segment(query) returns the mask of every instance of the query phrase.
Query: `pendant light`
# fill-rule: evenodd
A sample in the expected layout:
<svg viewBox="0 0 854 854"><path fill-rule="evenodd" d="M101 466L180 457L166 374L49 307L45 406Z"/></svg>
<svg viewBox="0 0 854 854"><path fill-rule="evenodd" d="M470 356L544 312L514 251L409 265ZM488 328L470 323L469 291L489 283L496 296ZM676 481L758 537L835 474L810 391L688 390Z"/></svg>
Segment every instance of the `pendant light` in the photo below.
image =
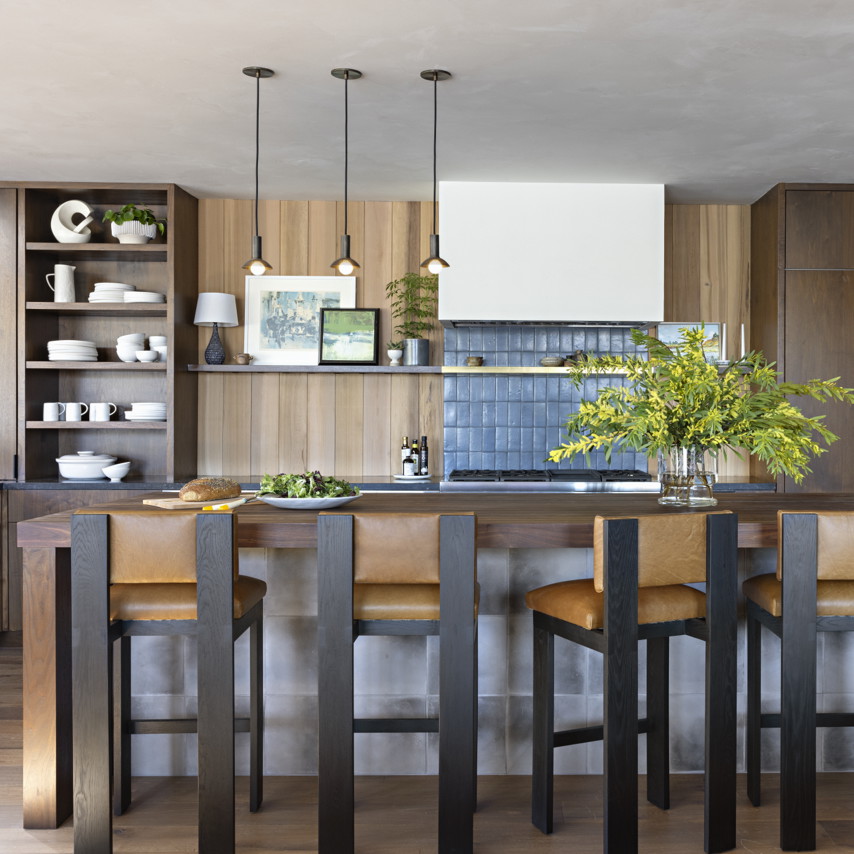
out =
<svg viewBox="0 0 854 854"><path fill-rule="evenodd" d="M255 190L254 213L254 232L252 240L252 257L241 267L252 275L259 276L272 269L271 265L263 259L262 250L262 240L259 234L258 220L259 174L260 126L260 79L272 77L274 72L268 68L251 66L243 68L243 74L256 78L256 136L255 159Z"/></svg>
<svg viewBox="0 0 854 854"><path fill-rule="evenodd" d="M344 185L344 231L340 239L340 255L330 266L343 275L349 276L361 266L350 256L350 237L348 233L348 84L350 79L356 80L362 76L360 71L350 68L336 68L331 71L332 76L345 81L345 152Z"/></svg>
<svg viewBox="0 0 854 854"><path fill-rule="evenodd" d="M420 72L421 79L434 82L433 161L433 209L432 232L430 236L430 255L419 265L432 274L438 274L441 270L450 266L440 255L439 244L439 236L437 232L437 83L448 79L452 76L448 71L437 69L431 69Z"/></svg>

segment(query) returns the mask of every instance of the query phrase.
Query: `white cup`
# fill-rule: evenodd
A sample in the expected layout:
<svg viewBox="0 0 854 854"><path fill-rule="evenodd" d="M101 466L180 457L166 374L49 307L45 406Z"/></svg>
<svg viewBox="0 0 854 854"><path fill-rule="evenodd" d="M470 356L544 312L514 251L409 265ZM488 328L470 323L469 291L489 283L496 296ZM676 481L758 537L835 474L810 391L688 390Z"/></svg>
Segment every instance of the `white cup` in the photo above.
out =
<svg viewBox="0 0 854 854"><path fill-rule="evenodd" d="M65 404L56 402L48 402L43 404L43 421L59 421L61 415L65 410Z"/></svg>
<svg viewBox="0 0 854 854"><path fill-rule="evenodd" d="M66 421L81 421L83 416L90 409L86 403L72 402L67 402L65 405L65 409Z"/></svg>
<svg viewBox="0 0 854 854"><path fill-rule="evenodd" d="M92 402L89 406L89 421L109 421L111 416L117 411L117 405L111 402Z"/></svg>
<svg viewBox="0 0 854 854"><path fill-rule="evenodd" d="M158 353L158 361L163 362L167 362L167 353L168 349L167 346L154 346L152 349Z"/></svg>

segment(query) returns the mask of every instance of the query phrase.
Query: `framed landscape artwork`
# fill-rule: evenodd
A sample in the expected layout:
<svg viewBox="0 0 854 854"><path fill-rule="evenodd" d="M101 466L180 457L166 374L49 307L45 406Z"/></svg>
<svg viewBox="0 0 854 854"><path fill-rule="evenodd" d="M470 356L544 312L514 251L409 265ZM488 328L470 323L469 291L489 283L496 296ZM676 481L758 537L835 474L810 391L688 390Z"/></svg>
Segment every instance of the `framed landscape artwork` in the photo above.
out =
<svg viewBox="0 0 854 854"><path fill-rule="evenodd" d="M246 289L244 350L254 356L255 364L318 365L320 337L320 315L322 309L355 308L355 277L329 276L246 276Z"/></svg>
<svg viewBox="0 0 854 854"><path fill-rule="evenodd" d="M322 308L321 313L321 331L319 365L377 365L379 350L378 344L379 309L366 309Z"/></svg>
<svg viewBox="0 0 854 854"><path fill-rule="evenodd" d="M679 330L683 328L696 329L702 325L705 333L704 344L704 351L707 362L716 362L721 359L722 347L721 335L722 331L722 324L696 321L697 322L675 322L659 323L652 334L665 344L671 345L677 342L680 338Z"/></svg>

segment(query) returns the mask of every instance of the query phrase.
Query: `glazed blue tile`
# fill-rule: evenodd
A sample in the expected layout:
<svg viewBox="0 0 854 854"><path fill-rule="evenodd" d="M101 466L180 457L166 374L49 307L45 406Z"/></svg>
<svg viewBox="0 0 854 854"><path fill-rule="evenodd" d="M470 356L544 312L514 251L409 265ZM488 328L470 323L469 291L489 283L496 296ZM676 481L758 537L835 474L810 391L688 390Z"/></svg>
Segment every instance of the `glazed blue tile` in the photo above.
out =
<svg viewBox="0 0 854 854"><path fill-rule="evenodd" d="M482 330L482 347L485 354L488 353L493 354L496 350L496 329L493 327L484 327Z"/></svg>
<svg viewBox="0 0 854 854"><path fill-rule="evenodd" d="M534 376L534 400L537 402L545 402L547 395L547 381L548 377L543 375Z"/></svg>
<svg viewBox="0 0 854 854"><path fill-rule="evenodd" d="M534 427L534 408L535 404L532 402L523 402L521 410L521 427Z"/></svg>
<svg viewBox="0 0 854 854"><path fill-rule="evenodd" d="M490 468L501 469L508 469L507 455L508 456L506 449L501 451L497 451L493 456L493 462Z"/></svg>
<svg viewBox="0 0 854 854"><path fill-rule="evenodd" d="M481 422L484 427L489 427L496 424L496 403L489 401L483 403L480 405L481 413Z"/></svg>
<svg viewBox="0 0 854 854"><path fill-rule="evenodd" d="M623 335L612 334L610 344L610 353L623 354L625 347L625 341Z"/></svg>
<svg viewBox="0 0 854 854"><path fill-rule="evenodd" d="M508 405L508 425L511 427L517 428L521 426L521 418L522 402L510 402Z"/></svg>
<svg viewBox="0 0 854 854"><path fill-rule="evenodd" d="M471 425L470 416L470 406L468 402L460 402L457 404L456 415L456 424L453 426L460 427L467 427Z"/></svg>
<svg viewBox="0 0 854 854"><path fill-rule="evenodd" d="M591 351L596 352L598 349L598 330L595 328L589 328L585 330L585 345L584 347L585 351Z"/></svg>
<svg viewBox="0 0 854 854"><path fill-rule="evenodd" d="M543 327L536 327L536 334L534 348L536 350L540 357L548 355L548 335L547 330Z"/></svg>
<svg viewBox="0 0 854 854"><path fill-rule="evenodd" d="M508 350L513 351L522 351L522 334L521 327L515 326L510 326L508 329Z"/></svg>
<svg viewBox="0 0 854 854"><path fill-rule="evenodd" d="M454 468L459 469L466 469L470 468L469 464L468 453L458 452L455 455L455 464Z"/></svg>
<svg viewBox="0 0 854 854"><path fill-rule="evenodd" d="M596 379L588 378L583 380L583 386L581 392L581 398L586 401L591 401L595 400L598 394L598 385Z"/></svg>
<svg viewBox="0 0 854 854"><path fill-rule="evenodd" d="M495 391L494 398L496 402L508 401L509 376L497 376L495 379Z"/></svg>
<svg viewBox="0 0 854 854"><path fill-rule="evenodd" d="M585 350L586 346L586 340L584 328L574 328L572 335L572 351L579 349Z"/></svg>
<svg viewBox="0 0 854 854"><path fill-rule="evenodd" d="M534 400L534 376L521 376L521 400L524 401L529 402Z"/></svg>
<svg viewBox="0 0 854 854"><path fill-rule="evenodd" d="M508 442L507 444L508 452L519 452L521 449L521 428L517 427L508 427Z"/></svg>
<svg viewBox="0 0 854 854"><path fill-rule="evenodd" d="M485 453L494 453L496 446L495 430L493 426L492 428L484 428L482 431L482 451Z"/></svg>
<svg viewBox="0 0 854 854"><path fill-rule="evenodd" d="M444 379L443 386L444 390L443 395L445 401L455 401L457 398L457 377L451 376L446 376Z"/></svg>
<svg viewBox="0 0 854 854"><path fill-rule="evenodd" d="M507 463L506 467L511 470L516 469L522 468L520 457L521 456L519 452L514 451L507 453Z"/></svg>
<svg viewBox="0 0 854 854"><path fill-rule="evenodd" d="M509 428L505 425L496 425L495 432L495 448L498 453L507 451L508 447L508 432Z"/></svg>
<svg viewBox="0 0 854 854"><path fill-rule="evenodd" d="M483 377L475 375L469 378L469 393L468 398L471 403L480 403L483 399Z"/></svg>
<svg viewBox="0 0 854 854"><path fill-rule="evenodd" d="M457 404L454 402L448 402L446 401L444 405L444 426L447 428L456 426L457 412Z"/></svg>
<svg viewBox="0 0 854 854"><path fill-rule="evenodd" d="M484 420L483 403L471 403L469 406L469 427L474 428L479 428L490 422Z"/></svg>
<svg viewBox="0 0 854 854"><path fill-rule="evenodd" d="M574 388L573 383L567 378L562 377L559 381L558 398L562 401L571 401Z"/></svg>
<svg viewBox="0 0 854 854"><path fill-rule="evenodd" d="M560 340L560 355L565 356L573 352L573 329L570 327L563 327L559 330Z"/></svg>
<svg viewBox="0 0 854 854"><path fill-rule="evenodd" d="M468 427L461 428L459 426L456 430L456 447L459 452L469 452L469 442L471 431Z"/></svg>
<svg viewBox="0 0 854 854"><path fill-rule="evenodd" d="M534 327L526 326L521 328L521 349L524 351L532 351L535 347L535 334Z"/></svg>
<svg viewBox="0 0 854 854"><path fill-rule="evenodd" d="M562 428L565 422L567 413L565 405L558 403L546 403L547 419L547 427Z"/></svg>
<svg viewBox="0 0 854 854"><path fill-rule="evenodd" d="M508 422L508 402L505 400L495 402L494 417L493 425L507 426Z"/></svg>
<svg viewBox="0 0 854 854"><path fill-rule="evenodd" d="M459 402L468 402L470 398L470 384L468 376L459 376L457 379L457 383L456 400Z"/></svg>
<svg viewBox="0 0 854 854"><path fill-rule="evenodd" d="M545 378L546 382L545 397L546 401L557 401L559 398L559 381L557 377L549 376Z"/></svg>
<svg viewBox="0 0 854 854"><path fill-rule="evenodd" d="M482 395L481 399L484 402L494 402L495 398L495 387L496 375L485 375L481 377Z"/></svg>
<svg viewBox="0 0 854 854"><path fill-rule="evenodd" d="M483 429L471 429L470 434L469 449L470 453L475 452L482 452L482 443Z"/></svg>
<svg viewBox="0 0 854 854"><path fill-rule="evenodd" d="M485 468L482 457L484 456L479 452L469 452L468 457L468 467L472 469L480 469Z"/></svg>
<svg viewBox="0 0 854 854"><path fill-rule="evenodd" d="M555 355L560 355L559 351L561 350L560 329L556 327L549 327L547 330L547 348L550 354Z"/></svg>
<svg viewBox="0 0 854 854"><path fill-rule="evenodd" d="M546 414L546 402L537 402L532 405L533 415L533 424L537 427L544 427L547 425Z"/></svg>
<svg viewBox="0 0 854 854"><path fill-rule="evenodd" d="M597 349L602 353L606 353L610 351L611 343L611 332L607 329L603 329L598 331Z"/></svg>
<svg viewBox="0 0 854 854"><path fill-rule="evenodd" d="M506 366L510 364L510 360L507 351L497 351L494 356L494 364L497 366Z"/></svg>
<svg viewBox="0 0 854 854"><path fill-rule="evenodd" d="M501 326L496 329L496 341L495 346L496 350L503 350L505 351L509 349L509 342L510 328L506 326Z"/></svg>
<svg viewBox="0 0 854 854"><path fill-rule="evenodd" d="M508 401L521 401L521 376L517 375L510 375L508 378Z"/></svg>

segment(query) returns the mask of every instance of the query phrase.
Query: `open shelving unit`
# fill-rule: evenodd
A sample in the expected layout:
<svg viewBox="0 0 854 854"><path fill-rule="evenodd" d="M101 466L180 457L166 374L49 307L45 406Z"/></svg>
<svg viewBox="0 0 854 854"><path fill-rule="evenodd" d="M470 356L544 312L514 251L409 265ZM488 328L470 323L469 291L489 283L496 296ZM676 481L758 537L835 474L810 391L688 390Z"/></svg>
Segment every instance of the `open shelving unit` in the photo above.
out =
<svg viewBox="0 0 854 854"><path fill-rule="evenodd" d="M14 185L18 191L18 340L23 344L18 369L18 480L57 477L56 457L81 450L92 450L131 460L133 474L172 481L193 475L196 467L197 385L186 366L197 354L197 332L192 323L198 280L197 200L173 184L27 183ZM101 220L104 211L130 202L152 209L158 219L166 219L166 234L145 245L120 244ZM89 244L65 244L56 242L50 229L50 218L58 205L72 199L84 200L94 211ZM43 422L42 404L51 401L111 401L120 408L109 422ZM128 363L120 361L114 347L117 336L133 332L167 336L168 353L166 362ZM165 295L165 303L90 303L86 300L95 283L103 281L122 282ZM48 361L47 342L56 339L94 340L99 352L97 362ZM57 263L75 266L76 303L54 303L45 278ZM167 417L165 422L135 422L123 420L123 411L136 401L165 401Z"/></svg>

